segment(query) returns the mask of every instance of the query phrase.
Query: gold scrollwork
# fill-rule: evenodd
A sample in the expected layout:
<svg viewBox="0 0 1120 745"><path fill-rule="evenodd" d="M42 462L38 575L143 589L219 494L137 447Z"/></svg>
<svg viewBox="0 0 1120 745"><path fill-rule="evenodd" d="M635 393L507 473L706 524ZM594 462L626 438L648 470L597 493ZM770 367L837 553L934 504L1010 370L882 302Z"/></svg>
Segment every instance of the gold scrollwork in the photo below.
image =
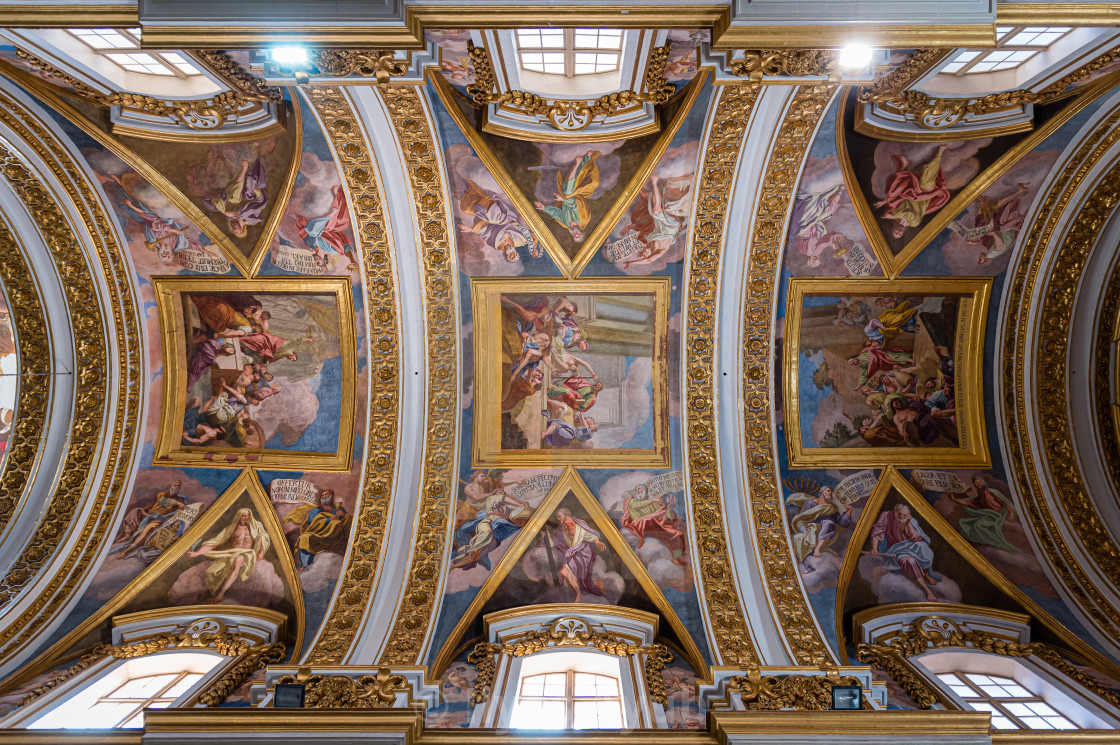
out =
<svg viewBox="0 0 1120 745"><path fill-rule="evenodd" d="M1120 260L1116 261L1111 270L1100 303L1093 353L1093 373L1092 386L1097 429L1109 475L1116 488L1120 490L1120 367L1113 367L1113 350L1120 331Z"/></svg>
<svg viewBox="0 0 1120 745"><path fill-rule="evenodd" d="M365 143L357 116L338 87L312 86L305 90L323 124L347 187L361 254L369 328L370 384L364 479L352 546L330 610L308 660L317 664L337 664L342 662L357 633L373 590L384 546L396 457L399 381L399 320L396 308L395 273L387 218L376 175L378 169Z"/></svg>
<svg viewBox="0 0 1120 745"><path fill-rule="evenodd" d="M924 708L928 709L939 699L929 685L900 661L933 649L966 648L997 655L1019 658L1036 657L1093 693L1115 705L1120 705L1120 694L1097 681L1071 664L1058 652L1047 645L1035 642L1024 643L996 636L982 630L964 630L953 619L936 616L922 616L885 639L885 644L857 643L857 657L862 662L880 667L889 674Z"/></svg>
<svg viewBox="0 0 1120 745"><path fill-rule="evenodd" d="M696 197L696 208L685 282L685 389L682 411L688 467L689 491L693 502L692 521L696 529L698 573L719 656L728 664L757 665L757 659L733 575L722 509L715 414L714 383L716 336L716 302L721 253L732 178L751 112L763 86L752 83L721 88L707 139Z"/></svg>
<svg viewBox="0 0 1120 745"><path fill-rule="evenodd" d="M619 657L644 656L644 667L647 690L651 701L664 705L668 704L668 693L661 673L667 664L673 661L675 655L663 644L640 645L634 644L603 631L593 631L583 619L561 618L546 631L530 631L504 644L478 642L467 657L467 661L476 665L476 677L469 700L471 707L487 701L491 694L496 672L495 656L521 657L531 655L550 647L588 647Z"/></svg>
<svg viewBox="0 0 1120 745"><path fill-rule="evenodd" d="M0 604L8 603L33 581L67 536L77 540L39 595L29 599L22 613L0 632L0 660L9 658L62 608L82 581L101 547L130 471L140 419L143 373L138 315L132 289L132 274L122 246L116 240L115 227L65 146L18 101L0 93L0 120L41 159L56 177L69 203L66 209L31 169L12 150L0 149L0 171L32 214L50 249L68 305L76 352L75 380L78 391L71 420L71 436L58 469L59 478L24 551L0 580ZM90 237L91 266L66 215L73 213ZM105 335L116 335L117 347L111 368ZM110 394L118 401L111 418L107 412ZM89 516L83 523L75 518L87 506ZM98 484L83 498L91 481L99 478ZM101 293L110 317L102 316Z"/></svg>
<svg viewBox="0 0 1120 745"><path fill-rule="evenodd" d="M832 690L833 685L852 686L861 686L859 679L852 676L818 676L796 674L788 675L761 675L761 671L755 670L749 675L728 678L728 691L738 691L746 709L763 711L784 710L818 711L832 709Z"/></svg>
<svg viewBox="0 0 1120 745"><path fill-rule="evenodd" d="M798 177L820 121L837 86L826 84L799 87L779 128L762 181L744 285L742 348L742 395L748 487L754 533L760 548L763 574L775 614L798 663L820 665L832 661L832 654L816 625L793 564L783 517L784 510L774 458L775 445L771 419L771 384L773 307L780 271L785 222L790 213Z"/></svg>
<svg viewBox="0 0 1120 745"><path fill-rule="evenodd" d="M314 49L308 51L308 61L306 66L298 67L268 63L266 67L270 72L287 77L323 77L340 78L354 76L367 78L374 77L378 85L388 84L391 76L402 76L407 74L409 67L407 62L395 59L393 51L383 51L331 49Z"/></svg>
<svg viewBox="0 0 1120 745"><path fill-rule="evenodd" d="M630 109L645 103L657 105L667 102L676 89L667 81L666 70L670 48L668 44L651 50L642 91L624 90L602 96L593 100L548 99L526 91L513 90L502 93L498 92L495 76L487 51L468 42L468 52L475 75L475 82L467 86L467 91L474 103L480 107L495 103L548 123L557 130L569 132L583 131L596 119L605 119L621 111Z"/></svg>
<svg viewBox="0 0 1120 745"><path fill-rule="evenodd" d="M1055 231L1079 188L1098 162L1120 141L1120 109L1114 109L1089 135L1054 180L1022 245L1022 254L1013 275L1009 276L1005 298L1003 384L1005 416L1004 425L1012 474L1018 474L1019 493L1040 543L1068 590L1089 617L1110 637L1120 636L1120 613L1097 587L1071 551L1056 520L1043 481L1048 480L1054 498L1088 552L1114 584L1120 584L1120 558L1087 492L1074 454L1066 394L1066 354L1073 299L1089 251L1120 198L1120 166L1113 166L1086 198L1059 250L1055 252L1048 277L1041 269ZM1027 388L1027 375L1033 375L1037 390L1038 416L1046 430L1044 453L1036 453L1030 438L1031 425L1022 391ZM1042 290L1041 328L1033 335L1028 298ZM1033 354L1036 361L1033 371L1022 363Z"/></svg>
<svg viewBox="0 0 1120 745"><path fill-rule="evenodd" d="M276 682L280 684L299 683L305 685L305 696L304 707L309 708L342 708L377 709L392 708L398 692L411 690L404 675L393 674L388 667L381 666L375 675L365 675L355 678L340 674L311 674L310 668L301 668L296 675L282 675Z"/></svg>
<svg viewBox="0 0 1120 745"><path fill-rule="evenodd" d="M785 76L789 77L830 76L836 72L838 64L838 52L834 50L820 49L762 49L758 50L745 50L743 59L733 60L729 68L731 75L748 78L759 83L764 77Z"/></svg>
<svg viewBox="0 0 1120 745"><path fill-rule="evenodd" d="M46 321L34 276L17 240L5 222L0 218L0 284L6 289L8 306L17 344L20 375L14 419L7 446L8 454L0 468L0 530L7 526L18 507L26 487L30 483L39 447L46 429L46 418L51 396L51 356Z"/></svg>
<svg viewBox="0 0 1120 745"><path fill-rule="evenodd" d="M889 100L899 95L934 66L950 54L951 50L936 48L917 49L899 65L885 74L875 79L873 83L860 89L857 100L862 104L872 103Z"/></svg>
<svg viewBox="0 0 1120 745"><path fill-rule="evenodd" d="M285 647L284 643L256 644L247 639L228 632L223 622L211 618L217 630L200 632L189 629L176 633L161 633L130 642L116 645L98 644L91 648L71 666L20 697L19 706L27 705L105 658L122 659L134 659L170 649L211 649L224 656L239 658L199 695L198 702L208 706L217 706L248 676L271 662L277 662L284 657ZM197 622L191 626L199 626Z"/></svg>
<svg viewBox="0 0 1120 745"><path fill-rule="evenodd" d="M411 561L394 623L380 664L414 664L422 649L439 593L444 547L455 500L456 481L453 472L457 447L459 397L457 371L459 325L456 312L456 275L445 196L448 192L442 177L443 170L438 158L439 151L421 96L414 86L385 86L378 89L386 105L402 150L407 156L408 177L415 212L424 299L428 387L427 392L427 422L421 478L421 492L417 509Z"/></svg>
<svg viewBox="0 0 1120 745"><path fill-rule="evenodd" d="M1104 53L1093 60L1040 90L1016 89L970 98L936 98L917 90L906 90L895 85L885 85L863 90L859 97L860 103L878 103L911 117L920 126L927 129L945 129L951 127L967 116L980 116L1024 106L1048 104L1070 95L1073 86L1120 59L1120 46ZM934 50L918 50L928 53Z"/></svg>
<svg viewBox="0 0 1120 745"><path fill-rule="evenodd" d="M203 131L220 129L228 120L259 110L261 102L273 101L272 93L250 93L240 89L224 91L204 99L189 100L161 99L146 95L122 91L104 94L27 51L17 48L16 53L20 59L49 76L64 81L79 98L98 106L105 107L118 106L124 110L134 111L171 120L193 130Z"/></svg>
<svg viewBox="0 0 1120 745"><path fill-rule="evenodd" d="M280 88L269 85L240 66L235 59L223 51L207 49L201 49L191 52L229 84L250 99L278 103L284 101L284 94Z"/></svg>

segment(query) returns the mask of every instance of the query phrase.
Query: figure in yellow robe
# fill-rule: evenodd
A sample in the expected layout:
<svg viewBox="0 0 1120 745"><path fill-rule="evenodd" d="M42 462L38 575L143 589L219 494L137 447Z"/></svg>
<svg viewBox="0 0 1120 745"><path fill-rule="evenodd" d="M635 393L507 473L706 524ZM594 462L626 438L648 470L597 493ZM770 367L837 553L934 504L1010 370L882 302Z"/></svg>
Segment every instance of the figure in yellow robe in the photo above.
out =
<svg viewBox="0 0 1120 745"><path fill-rule="evenodd" d="M323 490L320 496L318 505L308 504L301 505L292 510L285 518L285 522L300 525L300 531L295 546L295 556L299 571L303 572L311 566L317 554L327 551L343 552L349 532L351 517L342 505L336 503L333 490Z"/></svg>
<svg viewBox="0 0 1120 745"><path fill-rule="evenodd" d="M539 201L535 203L536 208L544 212L570 231L573 241L579 243L584 239L583 231L590 218L590 207L588 201L599 185L600 178L596 160L600 153L589 149L574 165L565 179L561 173L557 173L557 190L554 194L556 205L545 205Z"/></svg>

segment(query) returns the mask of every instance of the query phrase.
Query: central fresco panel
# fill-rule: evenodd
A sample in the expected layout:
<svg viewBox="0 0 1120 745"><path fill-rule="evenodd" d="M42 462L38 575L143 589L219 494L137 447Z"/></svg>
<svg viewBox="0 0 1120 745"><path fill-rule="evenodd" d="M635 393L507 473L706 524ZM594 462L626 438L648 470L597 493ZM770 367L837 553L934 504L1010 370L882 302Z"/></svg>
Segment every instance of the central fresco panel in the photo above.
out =
<svg viewBox="0 0 1120 745"><path fill-rule="evenodd" d="M668 467L667 341L669 280L660 278L643 280L587 279L570 282L551 280L475 280L471 285L477 340L474 346L479 406L475 418L473 466L556 465L564 464Z"/></svg>

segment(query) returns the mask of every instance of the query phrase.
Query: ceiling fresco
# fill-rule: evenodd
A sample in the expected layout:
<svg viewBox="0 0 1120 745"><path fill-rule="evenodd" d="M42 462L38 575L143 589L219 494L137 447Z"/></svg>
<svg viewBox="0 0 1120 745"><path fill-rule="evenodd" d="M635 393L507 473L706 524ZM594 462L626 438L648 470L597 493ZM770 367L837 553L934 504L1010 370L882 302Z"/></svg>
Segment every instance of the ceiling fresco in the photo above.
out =
<svg viewBox="0 0 1120 745"><path fill-rule="evenodd" d="M123 134L65 78L0 47L0 85L65 146L119 241L134 306L137 389L131 475L113 486L113 503L81 513L94 526L79 575L0 663L8 666L0 701L8 710L111 636L114 616L170 608L263 608L286 618L285 663L426 665L443 695L425 714L427 727L467 728L487 614L522 607L627 606L654 614L673 659L661 672L671 728L707 728L696 682L712 680L712 666L859 664L854 616L898 603L980 606L1027 615L1035 638L1115 692L1120 689L1113 586L1093 597L1068 583L1024 466L1010 444L1008 345L1018 262L1048 213L1120 139L1119 71L1102 63L1036 105L1027 126L898 133L867 126L861 86L791 74L772 86L719 67L704 30L676 29L666 33L669 102L657 107L656 131L629 138L496 135L471 97L480 77L470 30L427 30L431 66L398 86L341 74L344 84L276 80L278 116L268 127L174 140ZM6 484L29 390L19 313L34 306L5 283L0 290L0 481ZM250 706L261 669L241 682L221 705ZM906 689L889 680L890 708L924 708ZM0 220L0 257L23 249ZM928 55L894 54L891 70Z"/></svg>

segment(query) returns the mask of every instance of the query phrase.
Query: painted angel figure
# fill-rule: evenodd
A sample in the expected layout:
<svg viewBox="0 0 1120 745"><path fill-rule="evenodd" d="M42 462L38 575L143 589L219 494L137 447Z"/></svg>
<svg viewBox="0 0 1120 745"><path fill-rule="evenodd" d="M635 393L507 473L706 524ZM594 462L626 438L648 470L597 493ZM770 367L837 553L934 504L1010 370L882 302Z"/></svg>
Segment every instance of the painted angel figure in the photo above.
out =
<svg viewBox="0 0 1120 745"><path fill-rule="evenodd" d="M258 224L263 220L262 214L268 202L267 190L267 175L259 155L252 163L243 159L238 173L227 185L221 195L204 198L203 203L208 209L222 213L227 219L232 233L238 237L245 237L248 226Z"/></svg>
<svg viewBox="0 0 1120 745"><path fill-rule="evenodd" d="M851 249L853 242L841 233L827 230L826 224L839 208L841 197L842 187L839 183L823 191L799 194L796 200L804 205L798 225L798 231L794 239L794 246L805 256L808 267L818 267L821 262L821 254L830 249L833 256L838 258L843 256Z"/></svg>
<svg viewBox="0 0 1120 745"><path fill-rule="evenodd" d="M519 259L519 249L525 248L532 258L540 258L544 254L539 243L522 221L515 209L499 194L483 189L473 181L467 180L467 191L460 200L459 207L461 212L474 218L472 224L460 223L460 229L479 235L487 246L501 253L506 260L512 263Z"/></svg>
<svg viewBox="0 0 1120 745"><path fill-rule="evenodd" d="M338 184L331 186L333 200L328 212L324 215L309 219L303 216L296 216L296 225L304 242L311 250L314 263L320 267L326 265L330 255L345 255L349 260L348 270L358 269L358 265L354 255L354 248L346 233L351 224L349 211L345 194Z"/></svg>
<svg viewBox="0 0 1120 745"><path fill-rule="evenodd" d="M546 205L541 202L535 202L536 208L551 217L570 232L573 242L583 242L585 229L590 218L590 210L589 199L599 186L600 176L596 160L600 153L590 149L578 159L566 177L558 171L554 200L556 204Z"/></svg>
<svg viewBox="0 0 1120 745"><path fill-rule="evenodd" d="M144 202L129 193L120 177L115 175L111 177L120 187L123 193L121 203L128 218L144 226L145 246L156 253L164 264L173 264L177 253L188 250L211 254L201 243L185 234L186 227L174 219L161 217Z"/></svg>
<svg viewBox="0 0 1120 745"><path fill-rule="evenodd" d="M948 203L950 195L945 176L941 167L942 156L948 146L940 144L931 160L915 168L904 155L891 156L897 170L887 179L885 199L875 203L876 207L883 208L882 217L895 222L890 235L897 240L904 236L906 229L919 227L926 216L933 214Z"/></svg>

